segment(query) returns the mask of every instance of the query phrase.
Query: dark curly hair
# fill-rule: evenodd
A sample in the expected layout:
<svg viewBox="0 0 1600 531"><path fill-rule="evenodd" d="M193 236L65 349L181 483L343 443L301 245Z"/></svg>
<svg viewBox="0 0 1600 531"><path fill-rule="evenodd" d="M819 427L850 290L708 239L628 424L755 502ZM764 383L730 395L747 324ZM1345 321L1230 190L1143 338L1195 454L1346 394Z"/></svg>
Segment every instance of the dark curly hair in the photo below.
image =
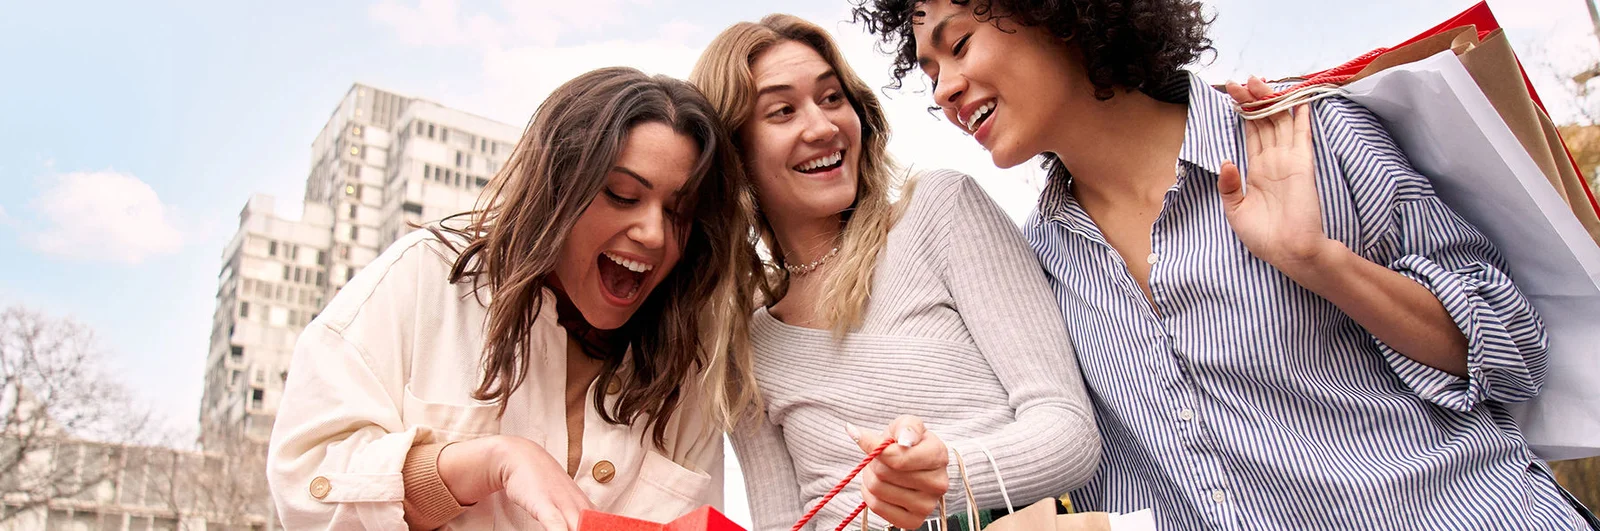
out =
<svg viewBox="0 0 1600 531"><path fill-rule="evenodd" d="M1215 52L1205 32L1212 20L1202 13L1200 1L1192 0L949 0L954 5L968 5L977 20L994 23L1001 19L1010 19L1020 25L1046 28L1058 38L1072 40L1081 51L1088 79L1095 86L1097 99L1110 99L1117 87L1149 93L1170 79L1182 66L1195 62L1206 52ZM905 75L918 66L913 26L921 23L920 7L927 0L856 0L852 21L862 23L881 40L880 51L894 56L891 89L900 89Z"/></svg>

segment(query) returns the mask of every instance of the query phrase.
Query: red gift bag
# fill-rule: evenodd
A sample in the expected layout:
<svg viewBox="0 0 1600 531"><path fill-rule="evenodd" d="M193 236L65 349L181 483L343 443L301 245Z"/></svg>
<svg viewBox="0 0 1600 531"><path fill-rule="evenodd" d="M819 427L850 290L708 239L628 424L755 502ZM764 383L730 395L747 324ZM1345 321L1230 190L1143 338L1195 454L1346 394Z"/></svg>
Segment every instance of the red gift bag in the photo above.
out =
<svg viewBox="0 0 1600 531"><path fill-rule="evenodd" d="M732 522L721 513L709 506L704 506L670 522L660 523L637 519L597 511L587 510L582 513L579 525L579 531L747 531L743 528Z"/></svg>

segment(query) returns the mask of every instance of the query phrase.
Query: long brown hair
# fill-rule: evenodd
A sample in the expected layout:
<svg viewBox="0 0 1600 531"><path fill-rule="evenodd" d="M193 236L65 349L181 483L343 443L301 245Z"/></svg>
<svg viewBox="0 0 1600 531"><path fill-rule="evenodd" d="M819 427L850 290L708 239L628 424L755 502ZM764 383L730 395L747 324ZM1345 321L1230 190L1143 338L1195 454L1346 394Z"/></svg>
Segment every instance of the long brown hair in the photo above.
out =
<svg viewBox="0 0 1600 531"><path fill-rule="evenodd" d="M703 95L685 82L662 76L650 77L634 69L617 67L594 70L561 85L540 105L504 168L496 175L463 226L440 229L467 240L448 277L451 282L473 281L475 291L487 288L490 294L482 378L473 398L499 403L503 414L507 399L524 381L530 364L530 332L544 301L544 292L569 232L600 191L634 126L658 122L693 140L699 151L693 173L686 183L684 245L681 259L622 328L632 349L629 372L613 410L606 410L604 390L617 379L622 357L606 358L594 389L596 409L607 423L630 424L647 416L656 446L664 447L665 430L682 397L680 386L697 370L711 396L707 405L724 412L727 406L721 391L730 356L742 356L748 315L732 299L750 296L740 273L750 268L741 249L748 247L750 195L727 134Z"/></svg>
<svg viewBox="0 0 1600 531"><path fill-rule="evenodd" d="M785 14L771 14L756 23L738 22L716 36L699 58L690 75L690 81L706 94L726 127L736 133L752 115L758 90L750 66L763 53L779 43L797 41L815 50L837 74L845 94L861 122L861 166L854 203L843 214L846 223L837 261L824 280L818 308L825 322L839 335L861 324L876 260L898 215L888 193L895 184L895 166L886 149L890 130L882 108L871 88L853 71L825 30L801 18ZM757 283L768 305L780 300L788 290L789 277L784 267L785 255L767 217L757 210L755 222L772 260ZM902 190L901 203L907 203L911 189Z"/></svg>

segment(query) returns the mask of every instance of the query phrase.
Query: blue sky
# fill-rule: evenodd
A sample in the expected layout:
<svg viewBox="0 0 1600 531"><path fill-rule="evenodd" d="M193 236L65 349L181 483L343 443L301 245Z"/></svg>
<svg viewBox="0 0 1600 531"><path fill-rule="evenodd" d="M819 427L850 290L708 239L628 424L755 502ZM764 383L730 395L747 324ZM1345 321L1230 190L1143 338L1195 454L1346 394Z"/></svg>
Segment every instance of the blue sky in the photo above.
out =
<svg viewBox="0 0 1600 531"><path fill-rule="evenodd" d="M852 64L876 86L884 84L886 64L856 27L844 23L847 5L842 1L589 0L571 5L535 0L382 0L378 1L186 2L14 2L0 10L0 62L8 79L0 87L0 305L22 303L58 315L71 315L98 331L111 371L120 374L139 397L181 427L192 425L198 408L221 250L237 225L237 214L252 193L270 193L294 211L303 191L311 141L350 84L359 81L521 125L548 90L579 72L619 63L682 77L700 49L722 26L782 10L817 21L838 34ZM1252 73L1279 76L1325 68L1378 46L1394 44L1470 6L1469 0L1350 0L1340 3L1225 0L1207 4L1218 16L1212 35L1220 53L1201 73L1214 83ZM1553 73L1578 71L1600 55L1582 0L1491 1L1557 118L1575 119L1578 107ZM888 97L898 159L921 166L948 166L974 173L1014 216L1027 211L1036 174L1030 170L997 171L969 140L921 111L927 96L903 91Z"/></svg>

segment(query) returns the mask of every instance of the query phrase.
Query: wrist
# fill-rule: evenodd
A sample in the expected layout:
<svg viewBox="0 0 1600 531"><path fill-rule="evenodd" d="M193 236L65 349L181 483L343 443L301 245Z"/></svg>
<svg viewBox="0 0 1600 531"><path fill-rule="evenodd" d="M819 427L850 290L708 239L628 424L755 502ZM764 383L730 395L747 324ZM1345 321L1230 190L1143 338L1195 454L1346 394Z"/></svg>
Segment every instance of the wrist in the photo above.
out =
<svg viewBox="0 0 1600 531"><path fill-rule="evenodd" d="M503 489L505 474L503 467L509 461L503 457L509 453L506 448L514 443L509 436L496 435L456 443L446 446L440 453L438 459L438 472L446 487L461 505L471 505Z"/></svg>
<svg viewBox="0 0 1600 531"><path fill-rule="evenodd" d="M1323 238L1303 251L1276 261L1272 265L1296 282L1314 291L1318 291L1316 286L1327 285L1355 272L1350 265L1350 258L1359 258L1340 241L1329 238Z"/></svg>

